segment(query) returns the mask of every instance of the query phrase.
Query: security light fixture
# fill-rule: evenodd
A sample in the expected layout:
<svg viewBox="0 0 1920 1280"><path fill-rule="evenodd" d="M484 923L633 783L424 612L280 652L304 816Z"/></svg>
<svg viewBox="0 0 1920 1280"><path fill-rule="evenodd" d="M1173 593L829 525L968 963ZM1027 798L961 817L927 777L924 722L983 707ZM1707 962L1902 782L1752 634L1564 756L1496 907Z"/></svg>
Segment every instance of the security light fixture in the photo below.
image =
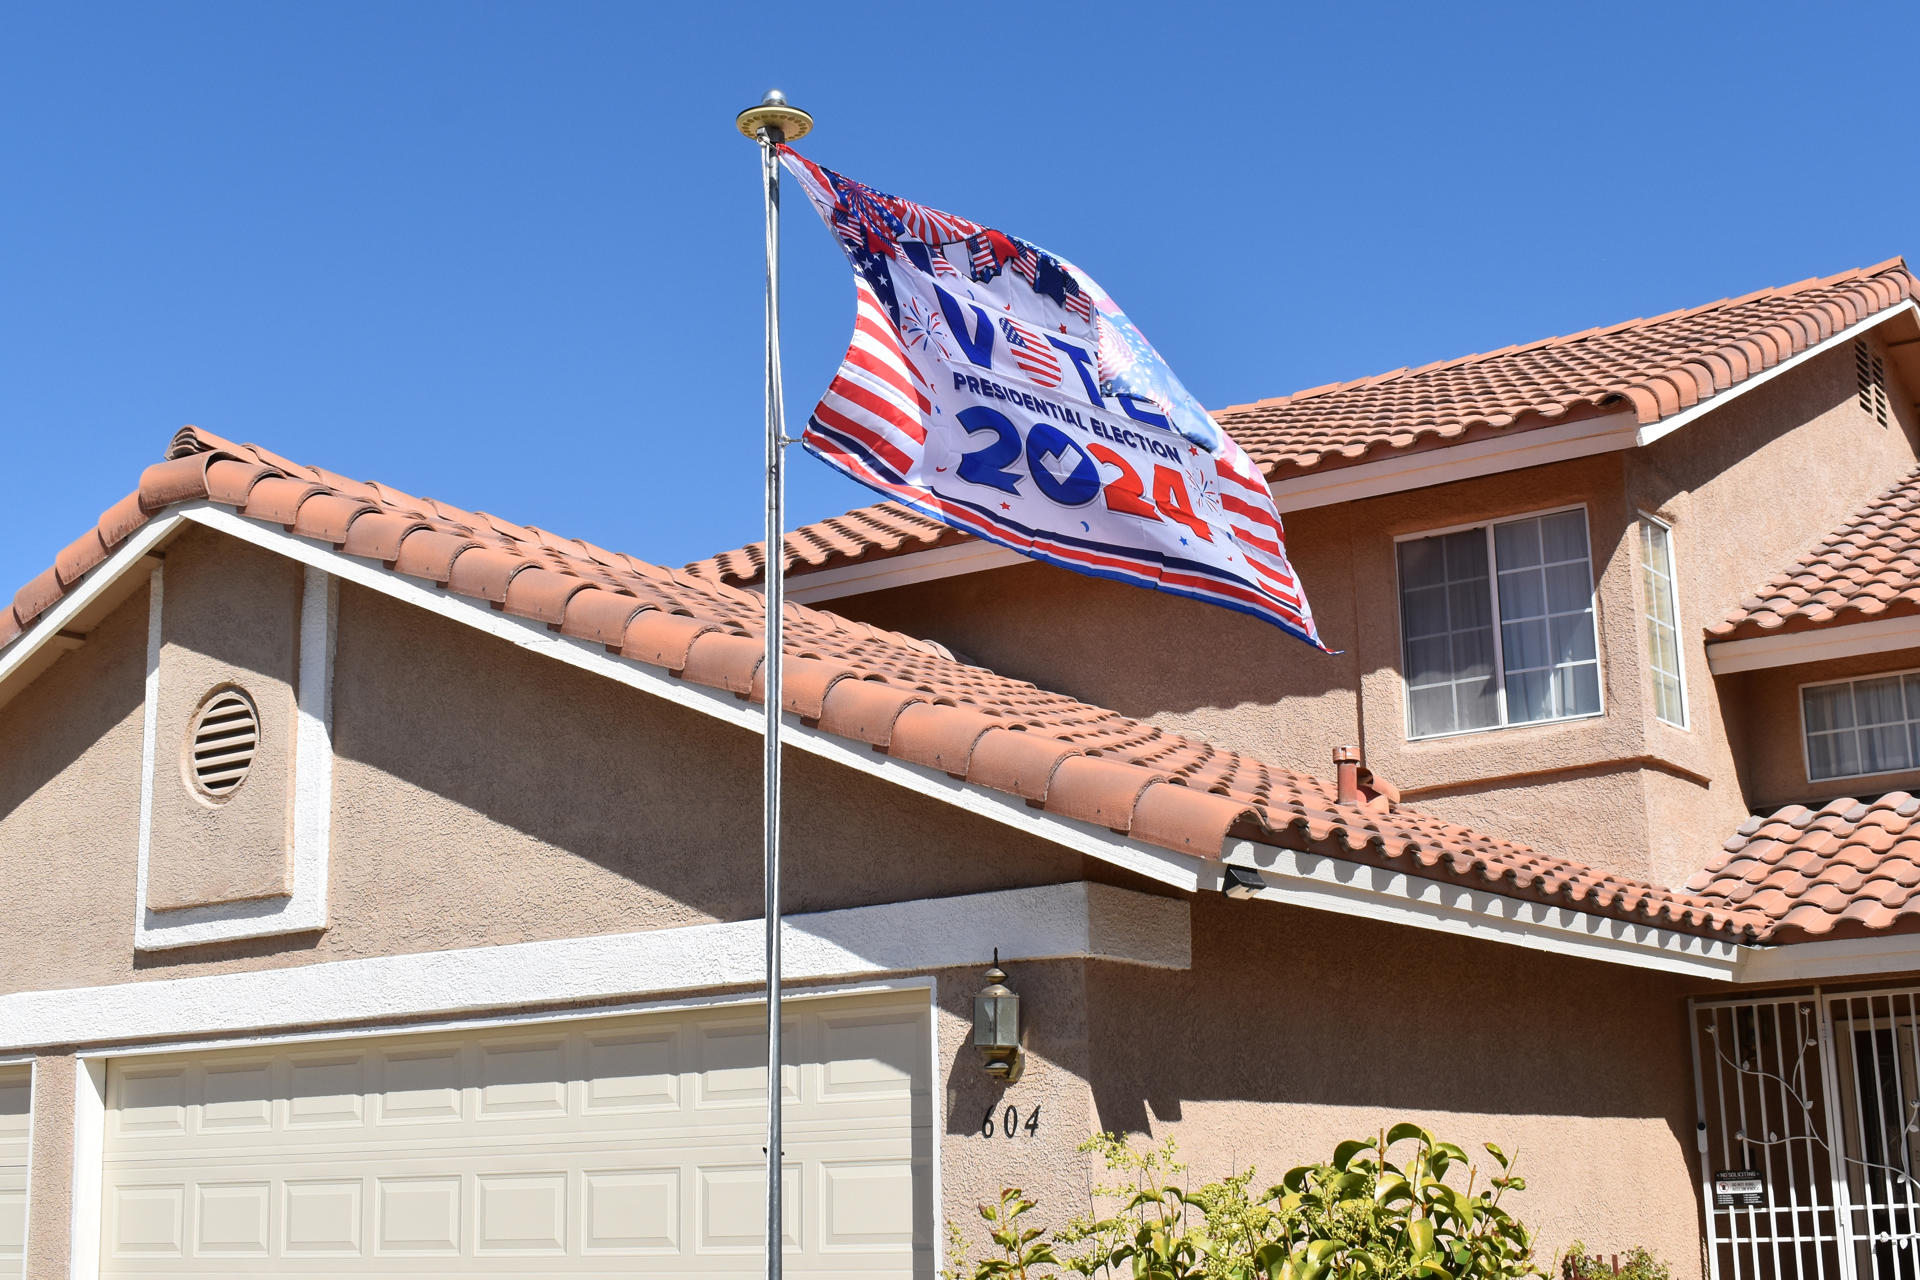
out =
<svg viewBox="0 0 1920 1280"><path fill-rule="evenodd" d="M1225 867L1222 889L1226 896L1233 899L1243 899L1255 897L1265 885L1264 877L1256 870L1241 866L1229 864Z"/></svg>
<svg viewBox="0 0 1920 1280"><path fill-rule="evenodd" d="M974 1045L981 1055L986 1073L997 1081L1010 1084L1020 1079L1024 1066L1021 1039L1020 997L1005 985L1007 975L1000 969L996 947L993 964L985 975L988 985L975 996Z"/></svg>

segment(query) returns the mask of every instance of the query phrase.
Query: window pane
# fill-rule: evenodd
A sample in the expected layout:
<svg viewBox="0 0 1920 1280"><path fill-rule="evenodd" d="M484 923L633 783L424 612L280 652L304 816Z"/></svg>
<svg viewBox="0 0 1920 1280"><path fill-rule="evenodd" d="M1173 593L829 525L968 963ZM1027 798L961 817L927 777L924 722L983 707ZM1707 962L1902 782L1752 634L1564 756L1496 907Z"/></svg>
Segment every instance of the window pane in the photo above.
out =
<svg viewBox="0 0 1920 1280"><path fill-rule="evenodd" d="M1404 590L1402 598L1406 635L1411 638L1446 634L1448 615L1447 589L1442 585L1430 588Z"/></svg>
<svg viewBox="0 0 1920 1280"><path fill-rule="evenodd" d="M1839 684L1805 689L1803 696L1804 714L1808 731L1815 733L1851 727L1853 723L1851 690L1849 685Z"/></svg>
<svg viewBox="0 0 1920 1280"><path fill-rule="evenodd" d="M1546 612L1547 595L1540 572L1535 568L1515 573L1502 571L1499 576L1501 611L1503 619L1538 617Z"/></svg>
<svg viewBox="0 0 1920 1280"><path fill-rule="evenodd" d="M1484 728L1496 725L1499 721L1496 680L1490 675L1483 679L1465 682L1456 686L1458 710L1458 727L1462 729Z"/></svg>
<svg viewBox="0 0 1920 1280"><path fill-rule="evenodd" d="M1837 735L1820 734L1808 736L1807 749L1810 775L1813 780L1835 777L1850 771L1841 767L1836 751Z"/></svg>
<svg viewBox="0 0 1920 1280"><path fill-rule="evenodd" d="M1449 580L1458 581L1486 577L1486 544L1483 531L1476 529L1448 535L1440 540L1444 543L1446 570Z"/></svg>
<svg viewBox="0 0 1920 1280"><path fill-rule="evenodd" d="M1680 684L1677 678L1662 672L1655 672L1655 714L1661 719L1674 724L1684 724L1685 707Z"/></svg>
<svg viewBox="0 0 1920 1280"><path fill-rule="evenodd" d="M1589 663L1556 669L1556 696L1559 704L1558 715L1594 714L1600 710L1597 664Z"/></svg>
<svg viewBox="0 0 1920 1280"><path fill-rule="evenodd" d="M1505 667L1509 673L1525 669L1549 666L1550 656L1547 645L1547 628L1544 620L1536 619L1504 624L1502 635Z"/></svg>
<svg viewBox="0 0 1920 1280"><path fill-rule="evenodd" d="M1863 751L1862 770L1869 773L1884 772L1906 768L1911 762L1907 750L1907 734L1903 725L1884 725L1861 731L1860 735Z"/></svg>
<svg viewBox="0 0 1920 1280"><path fill-rule="evenodd" d="M1581 562L1549 567L1545 571L1547 605L1551 611L1558 613L1586 609L1590 603L1591 587L1586 562Z"/></svg>
<svg viewBox="0 0 1920 1280"><path fill-rule="evenodd" d="M1445 635L1437 637L1409 640L1406 645L1407 679L1412 686L1423 686L1449 682L1452 676L1451 642Z"/></svg>
<svg viewBox="0 0 1920 1280"><path fill-rule="evenodd" d="M1510 672L1506 680L1508 718L1512 724L1551 718L1554 714L1551 698L1551 673L1545 669L1526 672Z"/></svg>
<svg viewBox="0 0 1920 1280"><path fill-rule="evenodd" d="M1501 569L1515 569L1539 565L1540 561L1540 536L1538 520L1521 520L1495 526L1496 556Z"/></svg>
<svg viewBox="0 0 1920 1280"><path fill-rule="evenodd" d="M1494 658L1491 627L1455 633L1452 639L1454 672L1457 678L1491 678L1494 672Z"/></svg>
<svg viewBox="0 0 1920 1280"><path fill-rule="evenodd" d="M1559 561L1586 560L1588 556L1585 516L1584 511L1575 510L1541 518L1540 522L1544 561L1548 563Z"/></svg>
<svg viewBox="0 0 1920 1280"><path fill-rule="evenodd" d="M1590 620L1584 613L1556 617L1550 620L1549 631L1553 661L1560 663L1593 660L1596 656L1593 628Z"/></svg>
<svg viewBox="0 0 1920 1280"><path fill-rule="evenodd" d="M1861 725L1881 725L1900 722L1904 718L1900 679L1896 677L1856 682L1853 687L1855 710Z"/></svg>
<svg viewBox="0 0 1920 1280"><path fill-rule="evenodd" d="M1491 613L1487 579L1483 576L1477 579L1450 585L1447 589L1447 600L1453 627L1457 629L1467 627L1485 628L1489 626Z"/></svg>
<svg viewBox="0 0 1920 1280"><path fill-rule="evenodd" d="M1409 708L1412 733L1416 736L1453 732L1458 728L1453 705L1453 685L1442 685L1435 687L1411 690L1409 697Z"/></svg>
<svg viewBox="0 0 1920 1280"><path fill-rule="evenodd" d="M1398 543L1400 574L1403 587L1430 585L1444 581L1444 560L1440 539L1425 538Z"/></svg>

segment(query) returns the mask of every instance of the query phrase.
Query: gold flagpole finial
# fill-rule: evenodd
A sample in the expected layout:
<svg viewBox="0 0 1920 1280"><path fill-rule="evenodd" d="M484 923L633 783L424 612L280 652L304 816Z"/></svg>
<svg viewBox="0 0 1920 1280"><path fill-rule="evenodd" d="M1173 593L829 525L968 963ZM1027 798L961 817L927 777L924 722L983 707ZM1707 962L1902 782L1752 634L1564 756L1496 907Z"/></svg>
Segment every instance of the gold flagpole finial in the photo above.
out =
<svg viewBox="0 0 1920 1280"><path fill-rule="evenodd" d="M751 139L759 140L764 129L769 141L775 144L797 141L811 131L814 122L810 114L790 104L780 90L771 88L760 103L739 113L736 118L736 125L740 133Z"/></svg>

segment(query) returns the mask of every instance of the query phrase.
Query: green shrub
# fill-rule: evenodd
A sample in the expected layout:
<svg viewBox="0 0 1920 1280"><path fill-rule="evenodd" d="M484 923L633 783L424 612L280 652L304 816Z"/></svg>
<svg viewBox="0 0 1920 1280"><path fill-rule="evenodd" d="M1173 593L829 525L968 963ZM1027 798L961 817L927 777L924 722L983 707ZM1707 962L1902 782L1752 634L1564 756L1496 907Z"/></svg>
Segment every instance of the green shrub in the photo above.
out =
<svg viewBox="0 0 1920 1280"><path fill-rule="evenodd" d="M1589 1255L1583 1242L1576 1241L1569 1245L1561 1260L1560 1273L1563 1280L1672 1280L1669 1266L1644 1247L1636 1247L1629 1251L1617 1269L1612 1261L1606 1260L1597 1254Z"/></svg>
<svg viewBox="0 0 1920 1280"><path fill-rule="evenodd" d="M1096 1210L1056 1230L1028 1224L1037 1204L1017 1188L1004 1190L997 1205L981 1206L996 1255L978 1263L969 1260L956 1227L948 1280L1049 1280L1067 1274L1152 1280L1497 1280L1544 1275L1532 1262L1532 1235L1500 1205L1504 1192L1524 1190L1524 1180L1511 1174L1507 1156L1490 1143L1485 1149L1500 1170L1476 1191L1481 1176L1462 1149L1408 1123L1371 1139L1343 1142L1328 1162L1295 1168L1276 1186L1253 1195L1254 1170L1189 1189L1172 1143L1138 1152L1117 1135L1101 1134L1086 1143L1123 1182L1096 1188ZM1464 1169L1464 1187L1448 1180Z"/></svg>

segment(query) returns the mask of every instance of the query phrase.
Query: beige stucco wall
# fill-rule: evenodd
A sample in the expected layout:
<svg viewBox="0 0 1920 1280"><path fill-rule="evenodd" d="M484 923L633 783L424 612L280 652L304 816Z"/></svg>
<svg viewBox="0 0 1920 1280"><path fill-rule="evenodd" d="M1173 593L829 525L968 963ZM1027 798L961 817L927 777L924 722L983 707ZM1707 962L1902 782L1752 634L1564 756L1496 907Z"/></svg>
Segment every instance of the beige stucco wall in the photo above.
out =
<svg viewBox="0 0 1920 1280"><path fill-rule="evenodd" d="M750 735L360 589L340 592L334 715L336 748L331 926L323 933L134 957L132 921L146 599L137 595L0 716L0 992L124 982L755 916L758 912L758 749ZM1233 904L1211 894L1194 901L1195 968L1187 974L1077 961L1014 965L1013 980L1027 1000L1031 1068L1004 1094L983 1077L966 1042L977 971L939 971L944 1214L963 1223L1001 1185L1019 1183L1053 1209L1078 1211L1090 1176L1078 1142L1097 1127L1177 1135L1203 1177L1248 1160L1272 1171L1326 1154L1334 1139L1407 1117L1430 1120L1453 1139L1522 1148L1534 1186L1524 1206L1550 1248L1575 1231L1602 1245L1644 1238L1686 1265L1693 1199L1673 1119L1688 1106L1678 985L1629 971L1263 903ZM797 754L789 772L790 911L1123 874L919 796ZM40 1099L32 1211L36 1277L63 1273L71 1125L70 1060L54 1045ZM980 1137L980 1118L1009 1104L1043 1116L1036 1135Z"/></svg>
<svg viewBox="0 0 1920 1280"><path fill-rule="evenodd" d="M163 604L148 904L154 911L286 895L291 889L291 827L301 566L278 555L195 526L169 543L163 578ZM195 715L217 692L230 688L241 689L256 707L259 743L249 772L235 790L217 801L188 785L188 741Z"/></svg>

